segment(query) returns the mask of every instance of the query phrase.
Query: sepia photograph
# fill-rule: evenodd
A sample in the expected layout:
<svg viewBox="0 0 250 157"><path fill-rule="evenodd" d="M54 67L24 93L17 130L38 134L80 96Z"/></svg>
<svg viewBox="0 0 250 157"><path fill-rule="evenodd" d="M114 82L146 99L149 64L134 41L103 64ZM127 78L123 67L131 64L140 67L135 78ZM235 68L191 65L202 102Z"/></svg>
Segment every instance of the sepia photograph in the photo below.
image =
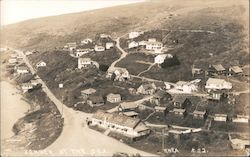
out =
<svg viewBox="0 0 250 157"><path fill-rule="evenodd" d="M246 157L250 156L250 63L249 40L249 0L0 0L1 13L0 20L0 93L1 135L0 156L7 157L151 157L190 157Z"/></svg>

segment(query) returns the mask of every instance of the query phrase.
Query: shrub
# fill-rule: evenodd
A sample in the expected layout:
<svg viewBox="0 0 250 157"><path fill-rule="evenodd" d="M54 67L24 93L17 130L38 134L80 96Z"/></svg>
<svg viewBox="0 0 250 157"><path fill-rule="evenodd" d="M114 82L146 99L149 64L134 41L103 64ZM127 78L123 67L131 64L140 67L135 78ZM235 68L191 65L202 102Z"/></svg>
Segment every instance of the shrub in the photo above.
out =
<svg viewBox="0 0 250 157"><path fill-rule="evenodd" d="M174 54L173 58L166 58L162 64L161 65L162 68L165 68L175 66L180 65L180 62L177 56L175 55Z"/></svg>
<svg viewBox="0 0 250 157"><path fill-rule="evenodd" d="M102 71L106 72L108 70L109 66L105 64L100 64L99 69Z"/></svg>

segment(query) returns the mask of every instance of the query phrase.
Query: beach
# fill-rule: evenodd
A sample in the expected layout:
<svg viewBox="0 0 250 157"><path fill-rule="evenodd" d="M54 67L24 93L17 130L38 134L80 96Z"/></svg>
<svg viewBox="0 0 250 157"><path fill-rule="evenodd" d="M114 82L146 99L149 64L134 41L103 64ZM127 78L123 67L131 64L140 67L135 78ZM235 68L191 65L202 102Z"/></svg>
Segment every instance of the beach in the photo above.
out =
<svg viewBox="0 0 250 157"><path fill-rule="evenodd" d="M14 134L14 132L12 130L13 125L19 120L17 119L24 117L26 112L29 110L30 106L26 101L22 100L22 95L21 95L19 90L13 85L10 83L6 81L2 81L0 82L1 94L1 140L7 139L13 136Z"/></svg>

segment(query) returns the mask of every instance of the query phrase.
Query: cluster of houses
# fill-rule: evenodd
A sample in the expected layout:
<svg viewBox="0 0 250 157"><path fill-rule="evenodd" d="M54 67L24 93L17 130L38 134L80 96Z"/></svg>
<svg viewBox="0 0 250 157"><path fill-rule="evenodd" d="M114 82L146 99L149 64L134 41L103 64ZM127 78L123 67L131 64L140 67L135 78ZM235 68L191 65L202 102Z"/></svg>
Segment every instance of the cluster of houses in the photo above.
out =
<svg viewBox="0 0 250 157"><path fill-rule="evenodd" d="M225 68L223 65L219 64L215 64L213 65L209 65L207 69L198 68L196 67L192 67L192 74L195 75L203 74L204 73L210 75L220 75L237 76L244 76L249 77L249 65L243 66L239 66L235 65Z"/></svg>
<svg viewBox="0 0 250 157"><path fill-rule="evenodd" d="M84 55L85 54L92 52L102 52L106 50L112 49L115 45L115 43L111 38L111 36L106 34L101 34L100 33L99 38L104 40L101 42L96 42L89 38L87 38L81 41L79 45L77 42L73 42L67 43L64 47L65 50L69 50L71 51L73 56L76 57L80 57Z"/></svg>
<svg viewBox="0 0 250 157"><path fill-rule="evenodd" d="M127 69L118 67L116 67L112 69L108 69L106 77L109 78L113 79L113 81L125 81L130 79L131 77Z"/></svg>
<svg viewBox="0 0 250 157"><path fill-rule="evenodd" d="M91 58L78 58L78 69L86 68L93 67L93 66L97 68L99 68L99 64L95 61L91 60Z"/></svg>
<svg viewBox="0 0 250 157"><path fill-rule="evenodd" d="M143 48L148 51L151 52L158 54L160 53L164 53L163 48L164 50L163 43L159 41L158 42L156 38L150 38L146 41L142 40L144 41L135 41L134 39L138 37L143 34L145 33L143 32L130 32L128 36L129 36L129 40L128 47L130 49L139 47Z"/></svg>
<svg viewBox="0 0 250 157"><path fill-rule="evenodd" d="M34 88L38 85L39 85L39 82L35 79L34 79L30 80L30 81L26 83L22 83L21 87L23 92L23 93L28 92L28 91L33 89Z"/></svg>

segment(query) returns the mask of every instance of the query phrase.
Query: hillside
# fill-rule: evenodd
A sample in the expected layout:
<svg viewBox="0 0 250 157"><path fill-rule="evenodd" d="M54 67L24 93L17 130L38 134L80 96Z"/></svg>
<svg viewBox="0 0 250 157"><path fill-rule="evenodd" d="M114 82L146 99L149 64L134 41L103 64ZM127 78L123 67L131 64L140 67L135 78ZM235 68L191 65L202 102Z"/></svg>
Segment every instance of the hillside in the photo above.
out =
<svg viewBox="0 0 250 157"><path fill-rule="evenodd" d="M183 2L183 0L176 1L172 0L161 1L145 2L141 3L115 7L77 13L41 18L5 26L1 28L1 44L25 50L32 49L51 49L62 46L67 42L74 41L78 41L86 37L94 37L97 33L101 33L103 32L112 34L113 36L117 36L137 28L144 29L169 28L190 28L190 26L200 29L200 25L195 25L195 23L199 21L182 22L168 19L167 16L171 13L173 13L186 16L188 12L192 12L213 6L230 6L237 3L240 6L235 6L236 10L225 10L225 16L232 18L236 18L240 20L243 14L248 12L248 8L243 8L243 6L247 6L247 1L227 1L227 4L222 1L210 1L192 0ZM205 22L206 26L210 28L206 21L200 17L201 21L199 22ZM177 19L183 17L178 15Z"/></svg>

